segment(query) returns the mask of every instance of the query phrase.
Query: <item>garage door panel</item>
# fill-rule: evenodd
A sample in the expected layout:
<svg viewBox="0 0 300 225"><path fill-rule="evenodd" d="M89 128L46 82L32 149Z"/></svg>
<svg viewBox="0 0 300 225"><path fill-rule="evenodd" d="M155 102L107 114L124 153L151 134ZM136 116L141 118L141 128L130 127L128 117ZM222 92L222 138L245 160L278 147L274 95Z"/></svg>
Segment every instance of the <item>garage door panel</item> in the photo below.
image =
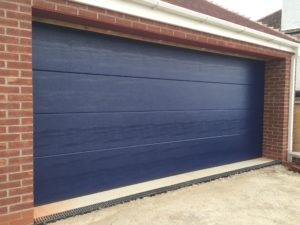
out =
<svg viewBox="0 0 300 225"><path fill-rule="evenodd" d="M36 103L35 113L54 113L77 112L99 112L122 111L142 111L165 110L188 110L211 109L249 109L261 107L261 102L257 100L262 94L259 88L255 88L251 85L243 85L216 83L198 82L188 82L173 80L132 78L109 76L94 76L83 74L71 74L52 72L35 72L35 82L39 84L36 87L39 94L33 96ZM206 94L209 93L209 98Z"/></svg>
<svg viewBox="0 0 300 225"><path fill-rule="evenodd" d="M173 79L214 82L233 82L239 84L261 84L261 76L251 76L251 74L258 74L263 68L263 63L251 60L241 59L236 57L224 56L219 56L215 54L197 52L190 50L171 47L163 45L159 45L121 38L63 28L49 25L34 23L33 38L35 42L33 49L34 70L51 71L56 71L91 74L98 75L116 75L165 79ZM47 60L43 59L47 54Z"/></svg>
<svg viewBox="0 0 300 225"><path fill-rule="evenodd" d="M45 198L49 202L56 200L94 192L104 190L122 185L130 184L142 181L171 175L187 171L204 168L214 165L219 165L221 160L224 163L237 161L251 157L257 157L261 154L259 150L253 151L249 151L249 149L256 149L256 143L251 142L248 135L238 135L214 139L197 140L188 142L156 145L154 146L129 148L125 151L123 150L95 152L73 155L35 158L35 166L40 169L35 173L35 179L39 180L39 185L35 190L37 202L42 203ZM245 148L244 142L248 144L245 151L240 151L240 148ZM182 151L183 147L186 150Z"/></svg>
<svg viewBox="0 0 300 225"><path fill-rule="evenodd" d="M184 172L254 158L261 155L262 133L264 70L264 62L161 45L38 23L33 22L33 89L34 119L35 205L69 198Z"/></svg>
<svg viewBox="0 0 300 225"><path fill-rule="evenodd" d="M246 133L250 136L254 133L260 132L261 128L261 118L257 117L248 110L212 110L208 113L205 111L161 112L118 113L105 113L101 114L95 113L67 114L39 114L35 116L35 124L39 125L35 130L36 134L35 147L44 151L37 152L36 156L42 156L80 152L95 150L110 149L131 146L185 140L209 137Z"/></svg>

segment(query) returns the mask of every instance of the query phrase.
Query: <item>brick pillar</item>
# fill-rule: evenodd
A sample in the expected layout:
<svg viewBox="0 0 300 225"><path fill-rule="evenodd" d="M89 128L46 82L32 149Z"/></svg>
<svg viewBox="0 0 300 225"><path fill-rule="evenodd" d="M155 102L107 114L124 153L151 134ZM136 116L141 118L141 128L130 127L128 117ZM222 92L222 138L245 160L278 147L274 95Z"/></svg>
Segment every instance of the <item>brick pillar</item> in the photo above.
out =
<svg viewBox="0 0 300 225"><path fill-rule="evenodd" d="M264 107L263 148L263 155L266 157L286 161L287 156L288 138L288 124L289 102L290 71L291 61L290 57L284 59L278 60L270 61L266 63L265 74L265 84L264 103Z"/></svg>
<svg viewBox="0 0 300 225"><path fill-rule="evenodd" d="M24 225L33 224L33 147L32 140L33 133L32 106L32 70L31 23L32 19L31 12L31 0L0 0L0 225Z"/></svg>

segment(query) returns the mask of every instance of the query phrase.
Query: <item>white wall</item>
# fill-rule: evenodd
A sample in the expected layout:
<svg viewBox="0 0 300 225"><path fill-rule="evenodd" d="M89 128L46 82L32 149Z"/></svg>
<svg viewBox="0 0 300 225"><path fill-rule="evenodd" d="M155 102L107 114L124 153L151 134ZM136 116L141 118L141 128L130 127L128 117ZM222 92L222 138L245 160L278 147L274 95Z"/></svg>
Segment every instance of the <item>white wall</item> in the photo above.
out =
<svg viewBox="0 0 300 225"><path fill-rule="evenodd" d="M300 0L283 0L282 17L282 30L284 31L296 29L300 29Z"/></svg>
<svg viewBox="0 0 300 225"><path fill-rule="evenodd" d="M299 71L300 73L300 57L297 58L296 70L297 74L296 72L297 75L296 80L296 90L299 91L300 91L300 76L299 78L300 74Z"/></svg>

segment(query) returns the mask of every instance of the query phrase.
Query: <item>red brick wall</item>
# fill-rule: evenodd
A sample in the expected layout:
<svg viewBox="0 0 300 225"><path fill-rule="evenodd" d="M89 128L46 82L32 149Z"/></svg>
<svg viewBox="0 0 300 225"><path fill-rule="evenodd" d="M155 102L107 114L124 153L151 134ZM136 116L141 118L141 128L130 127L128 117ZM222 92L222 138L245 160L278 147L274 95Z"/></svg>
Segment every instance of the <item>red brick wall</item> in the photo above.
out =
<svg viewBox="0 0 300 225"><path fill-rule="evenodd" d="M282 160L286 161L287 157L288 137L288 117L290 76L291 58L288 58L283 59L279 60L267 61L265 69L265 83L264 106L264 126L263 131L264 135L263 144L263 155L270 158Z"/></svg>
<svg viewBox="0 0 300 225"><path fill-rule="evenodd" d="M262 57L268 60L266 64L264 130L263 152L265 156L285 160L287 144L289 73L289 63L291 55L285 52L203 33L122 14L102 9L74 3L64 0L0 0L0 115L0 225L32 224L33 220L32 210L33 204L33 182L32 177L33 173L32 128L32 102L31 37L32 5L34 16L66 21L87 26L98 28L105 32L110 31L135 38L198 49L204 49L248 56Z"/></svg>
<svg viewBox="0 0 300 225"><path fill-rule="evenodd" d="M21 225L32 224L33 213L32 209L33 203L33 182L32 178L33 172L32 129L32 85L31 56L32 52L31 47L31 12L30 1L22 0L5 1L0 0L0 224Z"/></svg>

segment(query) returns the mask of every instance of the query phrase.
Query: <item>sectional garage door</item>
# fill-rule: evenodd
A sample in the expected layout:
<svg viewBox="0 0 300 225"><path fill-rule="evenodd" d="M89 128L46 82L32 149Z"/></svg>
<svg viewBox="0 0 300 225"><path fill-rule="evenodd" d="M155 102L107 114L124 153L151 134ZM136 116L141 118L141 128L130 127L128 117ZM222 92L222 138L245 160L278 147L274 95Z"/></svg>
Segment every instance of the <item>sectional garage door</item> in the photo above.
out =
<svg viewBox="0 0 300 225"><path fill-rule="evenodd" d="M35 204L41 204L105 190L189 171L255 158L261 156L262 134L263 82L264 64L258 61L161 45L38 23L33 23L34 111Z"/></svg>

